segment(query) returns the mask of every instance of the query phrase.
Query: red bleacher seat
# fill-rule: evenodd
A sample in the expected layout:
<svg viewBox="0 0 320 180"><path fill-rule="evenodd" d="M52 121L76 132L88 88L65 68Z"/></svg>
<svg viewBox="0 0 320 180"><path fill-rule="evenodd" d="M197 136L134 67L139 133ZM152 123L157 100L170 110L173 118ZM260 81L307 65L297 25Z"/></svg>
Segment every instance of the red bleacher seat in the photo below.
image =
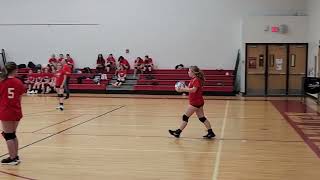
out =
<svg viewBox="0 0 320 180"><path fill-rule="evenodd" d="M174 80L150 80L140 79L139 81L138 79L138 84L141 85L173 85L178 81ZM230 80L206 80L205 85L210 86L232 86L233 84L233 79L228 79ZM187 80L186 83L189 83L189 80Z"/></svg>
<svg viewBox="0 0 320 180"><path fill-rule="evenodd" d="M93 84L70 84L69 87L70 90L89 90L87 91L94 90L106 90L106 84L99 84L101 85Z"/></svg>
<svg viewBox="0 0 320 180"><path fill-rule="evenodd" d="M135 85L134 88L134 90L139 91L175 91L175 90L174 86L162 85L163 86L155 85ZM233 90L233 86L204 86L203 92L232 92Z"/></svg>

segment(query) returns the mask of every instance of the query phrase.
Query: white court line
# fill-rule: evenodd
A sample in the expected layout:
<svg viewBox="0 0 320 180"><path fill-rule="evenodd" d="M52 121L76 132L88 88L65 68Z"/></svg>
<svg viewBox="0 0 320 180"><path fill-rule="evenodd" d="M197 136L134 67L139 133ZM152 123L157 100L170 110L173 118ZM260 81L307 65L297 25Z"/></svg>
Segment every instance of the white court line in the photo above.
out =
<svg viewBox="0 0 320 180"><path fill-rule="evenodd" d="M215 154L215 152L209 151L186 151L176 150L178 151L172 150L166 150L148 149L133 149L115 148L88 148L76 147L60 146L32 146L30 147L39 148L56 149L67 149L74 150L72 149L81 150L96 150L113 151L119 151L144 152L157 152L174 153L182 153L199 154Z"/></svg>
<svg viewBox="0 0 320 180"><path fill-rule="evenodd" d="M221 131L220 140L218 145L218 149L215 162L214 170L212 180L217 180L218 178L219 168L220 164L221 154L223 143L223 141L225 129L227 118L229 105L229 101L227 101L225 108L225 112L222 126Z"/></svg>

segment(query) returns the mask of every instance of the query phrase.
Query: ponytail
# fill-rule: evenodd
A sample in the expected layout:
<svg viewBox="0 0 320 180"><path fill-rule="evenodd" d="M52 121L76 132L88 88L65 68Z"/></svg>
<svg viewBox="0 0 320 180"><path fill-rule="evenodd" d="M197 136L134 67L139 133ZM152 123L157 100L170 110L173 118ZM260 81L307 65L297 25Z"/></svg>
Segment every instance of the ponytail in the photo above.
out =
<svg viewBox="0 0 320 180"><path fill-rule="evenodd" d="M203 72L204 71L202 71L196 66L190 66L190 68L194 75L200 80L201 84L201 86L204 86L205 82L205 76Z"/></svg>

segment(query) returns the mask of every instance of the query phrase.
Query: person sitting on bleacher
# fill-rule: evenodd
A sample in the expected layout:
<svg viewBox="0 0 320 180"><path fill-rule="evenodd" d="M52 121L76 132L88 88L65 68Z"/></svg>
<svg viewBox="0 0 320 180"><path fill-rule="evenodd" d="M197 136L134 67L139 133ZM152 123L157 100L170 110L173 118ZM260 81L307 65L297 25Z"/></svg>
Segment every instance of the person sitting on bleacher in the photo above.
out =
<svg viewBox="0 0 320 180"><path fill-rule="evenodd" d="M121 65L119 68L120 68L117 72L117 82L116 82L113 84L111 84L115 87L121 87L122 84L126 82L125 81L127 75L127 71L124 67L124 66Z"/></svg>
<svg viewBox="0 0 320 180"><path fill-rule="evenodd" d="M71 68L71 72L73 72L74 64L75 64L73 58L71 58L70 54L66 54L66 60L65 58L66 65L67 63L70 68Z"/></svg>
<svg viewBox="0 0 320 180"><path fill-rule="evenodd" d="M96 69L98 73L103 73L103 71L105 68L105 59L104 59L102 54L99 54L96 62Z"/></svg>
<svg viewBox="0 0 320 180"><path fill-rule="evenodd" d="M147 55L145 57L144 63L144 67L143 71L146 73L149 72L150 73L152 71L154 66L152 58L148 58L150 57Z"/></svg>
<svg viewBox="0 0 320 180"><path fill-rule="evenodd" d="M116 61L114 57L113 58L113 54L109 54L109 55L106 62L106 68L107 72L111 72L109 71L114 70L116 69Z"/></svg>
<svg viewBox="0 0 320 180"><path fill-rule="evenodd" d="M120 56L118 60L119 64L119 67L124 66L122 67L126 70L129 70L130 69L130 65L128 61L129 60L127 60L122 56Z"/></svg>
<svg viewBox="0 0 320 180"><path fill-rule="evenodd" d="M42 73L41 69L38 69L36 75L34 84L31 92L29 93L32 94L38 94L39 91L41 91L42 79L43 79L42 77Z"/></svg>
<svg viewBox="0 0 320 180"><path fill-rule="evenodd" d="M27 85L28 91L27 89L27 94L31 94L33 87L33 86L35 82L35 78L33 72L33 71L31 68L28 73L27 80L26 79L25 84Z"/></svg>
<svg viewBox="0 0 320 180"><path fill-rule="evenodd" d="M55 56L55 54L52 54L52 55L48 62L49 62L49 66L54 66L55 68L58 61Z"/></svg>
<svg viewBox="0 0 320 180"><path fill-rule="evenodd" d="M142 74L143 73L144 63L143 59L139 57L138 56L134 63L134 76L135 78L137 73L139 70Z"/></svg>
<svg viewBox="0 0 320 180"><path fill-rule="evenodd" d="M42 81L41 90L43 94L45 94L50 93L50 92L53 87L51 87L52 83L52 77L53 75L49 72L49 68L44 68L44 70L42 76Z"/></svg>
<svg viewBox="0 0 320 180"><path fill-rule="evenodd" d="M60 62L64 61L64 55L63 54L59 54L59 59L58 57L57 63L62 63Z"/></svg>

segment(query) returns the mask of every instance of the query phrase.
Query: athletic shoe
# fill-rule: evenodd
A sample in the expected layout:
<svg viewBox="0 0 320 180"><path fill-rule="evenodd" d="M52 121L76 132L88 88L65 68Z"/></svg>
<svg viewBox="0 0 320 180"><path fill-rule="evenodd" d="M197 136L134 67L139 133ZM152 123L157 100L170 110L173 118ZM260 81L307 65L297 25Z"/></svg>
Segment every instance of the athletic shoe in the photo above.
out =
<svg viewBox="0 0 320 180"><path fill-rule="evenodd" d="M20 163L21 161L18 155L15 159Z"/></svg>
<svg viewBox="0 0 320 180"><path fill-rule="evenodd" d="M1 164L6 165L17 165L21 162L16 159L18 158L13 159L12 160L9 156L8 158L2 160L1 163Z"/></svg>
<svg viewBox="0 0 320 180"><path fill-rule="evenodd" d="M62 112L64 110L64 106L62 105L60 105L59 108Z"/></svg>
<svg viewBox="0 0 320 180"><path fill-rule="evenodd" d="M210 139L215 137L216 136L214 132L211 130L212 131L208 131L207 135L203 136L203 138Z"/></svg>
<svg viewBox="0 0 320 180"><path fill-rule="evenodd" d="M179 130L169 130L169 133L174 136L174 137L179 138L181 133L181 130L177 129Z"/></svg>

